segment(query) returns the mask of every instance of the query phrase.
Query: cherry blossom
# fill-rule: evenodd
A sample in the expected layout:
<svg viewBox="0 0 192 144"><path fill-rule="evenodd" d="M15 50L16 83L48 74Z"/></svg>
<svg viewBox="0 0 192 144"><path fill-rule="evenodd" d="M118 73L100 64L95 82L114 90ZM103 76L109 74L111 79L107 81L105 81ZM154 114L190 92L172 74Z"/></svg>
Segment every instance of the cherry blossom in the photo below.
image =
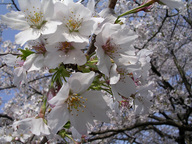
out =
<svg viewBox="0 0 192 144"><path fill-rule="evenodd" d="M19 87L22 83L27 83L27 76L26 71L28 70L23 67L24 63L23 59L22 61L21 58L16 58L18 57L11 54L9 54L4 56L2 58L4 63L11 67L15 67L14 72L14 77L13 81L15 85Z"/></svg>
<svg viewBox="0 0 192 144"><path fill-rule="evenodd" d="M98 65L98 69L107 76L109 77L110 75L110 70L112 66L111 58L117 65L122 65L123 63L130 64L130 65L135 64L138 60L136 56L135 55L135 49L131 46L137 36L138 35L134 34L131 30L124 28L126 29L122 29L122 26L115 24L106 23L103 27L102 31L97 35L95 46L97 47L96 54L97 52L98 59L99 61L97 65Z"/></svg>
<svg viewBox="0 0 192 144"><path fill-rule="evenodd" d="M17 121L13 123L13 127L17 127L18 126L20 128L25 130L28 129L34 134L38 136L41 135L49 135L50 133L49 127L46 125L42 118L38 118L32 117L34 118L27 118L20 121Z"/></svg>
<svg viewBox="0 0 192 144"><path fill-rule="evenodd" d="M103 95L101 92L97 91L87 90L91 84L94 78L95 73L94 72L86 73L81 73L77 72L72 75L69 79L67 83L64 83L62 87L55 97L54 97L48 102L51 104L56 106L52 109L52 110L48 116L48 124L51 128L52 132L56 134L58 130L59 130L64 126L67 121L70 121L72 126L81 134L86 134L87 132L87 128L90 124L94 126L94 121L92 120L99 120L107 122L109 122L109 120L106 114L106 109L107 111L108 107L104 99L103 100Z"/></svg>
<svg viewBox="0 0 192 144"><path fill-rule="evenodd" d="M47 44L46 49L48 52L46 55L45 60L45 65L50 68L54 68L58 67L59 64L63 62L65 64L73 64L84 65L86 63L86 59L85 54L80 50L83 49L84 49L87 44L85 43L80 43L68 42L64 41L66 42L59 42L52 45L48 45Z"/></svg>
<svg viewBox="0 0 192 144"><path fill-rule="evenodd" d="M58 42L66 41L69 42L77 42L81 43L85 42L88 43L89 41L89 36L94 33L93 32L96 28L96 22L93 17L92 19L92 14L90 10L82 5L83 4L70 2L67 5L61 2L57 2L56 4L55 2L55 19L62 22L62 23L54 34L50 36L49 41L53 43Z"/></svg>
<svg viewBox="0 0 192 144"><path fill-rule="evenodd" d="M0 56L0 68L1 72L0 91L16 95L6 103L4 98L0 101L4 104L3 114L0 114L0 140L4 143L106 143L116 143L128 141L132 143L186 143L190 141L191 123L191 54L191 24L190 20L192 7L190 1L174 0L143 0L131 1L119 0L101 1L90 0L73 2L73 0L19 0L19 9L13 0L9 7L10 12L0 17L0 36L6 26L22 31L14 37L18 45L1 39L2 44Z"/></svg>
<svg viewBox="0 0 192 144"><path fill-rule="evenodd" d="M30 40L34 40L40 37L41 34L48 34L53 33L56 31L57 27L57 25L62 24L59 22L51 20L52 17L54 13L54 6L52 0L47 0L49 1L44 0L40 1L41 0L28 0L24 1L22 0L18 0L20 7L22 11L17 12L13 11L11 11L11 12L1 16L1 18L5 24L6 24L11 28L19 30L23 30L15 36L15 40L17 44L25 45L24 44L24 43Z"/></svg>

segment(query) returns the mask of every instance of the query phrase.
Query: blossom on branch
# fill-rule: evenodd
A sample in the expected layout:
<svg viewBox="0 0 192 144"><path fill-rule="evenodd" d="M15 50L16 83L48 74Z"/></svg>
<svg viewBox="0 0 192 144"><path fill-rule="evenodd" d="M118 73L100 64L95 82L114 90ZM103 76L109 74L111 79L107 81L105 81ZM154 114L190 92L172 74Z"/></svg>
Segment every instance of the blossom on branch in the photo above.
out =
<svg viewBox="0 0 192 144"><path fill-rule="evenodd" d="M93 17L92 19L92 13L89 9L85 7L81 4L80 3L76 3L70 2L66 4L61 2L57 2L56 4L55 2L55 14L54 19L58 20L59 21L63 23L59 26L58 27L56 32L52 35L49 36L51 37L47 40L51 42L51 44L58 42L66 41L69 42L77 42L81 43L85 42L88 43L89 41L89 36L93 33L96 28L96 21Z"/></svg>
<svg viewBox="0 0 192 144"><path fill-rule="evenodd" d="M54 97L48 102L52 105L56 105L55 106L48 115L48 125L50 126L52 133L56 134L68 121L70 121L72 126L81 134L87 134L87 130L89 126L90 125L94 125L94 121L92 120L99 120L103 122L109 122L109 118L107 117L106 112L107 111L109 107L108 107L106 102L103 97L104 96L102 92L98 91L87 90L90 86L94 78L95 74L94 72L86 73L82 73L76 72L78 73L75 73L69 78L67 84L65 81L62 87L55 97Z"/></svg>
<svg viewBox="0 0 192 144"><path fill-rule="evenodd" d="M106 23L103 27L101 32L97 35L96 40L95 46L97 47L96 53L97 53L99 63L98 61L97 65L99 70L108 77L110 77L111 70L112 66L112 62L113 62L118 65L121 65L125 63L129 65L136 64L138 60L136 56L135 55L135 49L131 46L134 41L137 37L137 35L133 32L125 27L117 24ZM114 82L111 81L109 82L114 84Z"/></svg>
<svg viewBox="0 0 192 144"><path fill-rule="evenodd" d="M57 68L60 63L67 64L71 64L84 65L86 63L86 59L85 54L80 50L83 49L84 49L87 44L85 43L80 43L70 42L64 41L66 42L59 42L51 45L47 45L46 48L47 52L48 51L45 58L45 65L50 68Z"/></svg>
<svg viewBox="0 0 192 144"><path fill-rule="evenodd" d="M21 10L22 11L14 12L16 11L11 11L11 12L1 16L1 18L5 24L9 26L9 27L18 30L23 30L15 36L15 40L17 44L19 44L24 45L27 41L32 40L34 40L40 37L40 35L50 34L55 32L57 28L57 25L61 24L61 22L51 20L54 13L54 5L52 0L41 0L43 1L37 0L18 0Z"/></svg>
<svg viewBox="0 0 192 144"><path fill-rule="evenodd" d="M16 121L13 123L13 127L17 127L25 130L28 129L34 134L38 136L41 135L49 135L50 133L49 127L47 126L43 120L43 118L38 118L32 117L34 118L27 118L20 121Z"/></svg>

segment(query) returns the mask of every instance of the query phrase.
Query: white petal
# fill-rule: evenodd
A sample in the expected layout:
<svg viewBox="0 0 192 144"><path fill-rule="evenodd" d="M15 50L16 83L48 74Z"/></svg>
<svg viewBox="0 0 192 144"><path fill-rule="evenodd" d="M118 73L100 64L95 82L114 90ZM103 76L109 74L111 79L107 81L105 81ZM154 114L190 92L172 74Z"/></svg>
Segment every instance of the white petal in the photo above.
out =
<svg viewBox="0 0 192 144"><path fill-rule="evenodd" d="M75 129L82 135L83 135L87 134L87 130L89 125L87 124L93 124L93 117L89 112L89 111L84 110L84 112L80 111L77 112L76 110L73 110L73 116L71 113L70 117L70 121L72 126L74 126Z"/></svg>
<svg viewBox="0 0 192 144"><path fill-rule="evenodd" d="M86 47L87 43L83 42L85 43L81 43L73 42L71 44L74 48L79 49L84 49Z"/></svg>
<svg viewBox="0 0 192 144"><path fill-rule="evenodd" d="M80 140L82 136L73 126L69 129L71 129L72 135L75 141L76 140Z"/></svg>
<svg viewBox="0 0 192 144"><path fill-rule="evenodd" d="M9 27L13 29L20 30L24 30L29 28L30 27L28 23L27 23L25 19L25 15L21 12L18 12L12 11L11 12L6 14L7 15L2 15L1 18L2 22L5 24Z"/></svg>
<svg viewBox="0 0 192 144"><path fill-rule="evenodd" d="M45 135L49 135L50 133L48 126L44 123L42 118L36 118L38 119L34 118L32 120L31 132L36 135L38 136L42 134Z"/></svg>
<svg viewBox="0 0 192 144"><path fill-rule="evenodd" d="M106 55L101 47L98 47L96 51L97 57L98 55L99 62L97 64L99 71L106 75L108 77L109 77L110 69L112 65L110 58L108 55Z"/></svg>
<svg viewBox="0 0 192 144"><path fill-rule="evenodd" d="M61 105L65 102L68 97L69 93L69 87L68 83L65 83L64 81L63 85L55 97L54 97L50 100L49 101L50 104L53 105Z"/></svg>
<svg viewBox="0 0 192 144"><path fill-rule="evenodd" d="M52 133L55 134L67 123L68 120L69 122L69 113L67 107L67 105L62 105L54 107L50 113L49 113L47 118L48 122L48 126L50 127Z"/></svg>
<svg viewBox="0 0 192 144"><path fill-rule="evenodd" d="M131 96L131 94L135 94L136 92L136 86L132 79L128 76L125 76L124 78L114 85L112 86L114 87L112 87L114 91L118 91L116 92L122 96L126 97L127 98Z"/></svg>
<svg viewBox="0 0 192 144"><path fill-rule="evenodd" d="M82 4L78 3L69 3L68 5L69 9L71 7L73 10L74 14L78 14L79 18L78 16L79 19L84 18L82 19L87 19L91 18L92 13L91 12L88 8L84 7Z"/></svg>
<svg viewBox="0 0 192 144"><path fill-rule="evenodd" d="M28 118L18 121L16 121L13 123L13 127L17 128L15 127L20 126L21 129L25 129L32 126L31 125L32 118Z"/></svg>
<svg viewBox="0 0 192 144"><path fill-rule="evenodd" d="M63 24L61 22L53 21L50 21L46 22L46 24L41 28L42 32L42 34L46 34L44 35L54 33L57 29L57 25Z"/></svg>
<svg viewBox="0 0 192 144"><path fill-rule="evenodd" d="M24 63L23 67L25 70L29 70L31 67L33 63L37 56L35 53L33 54L32 54L27 57L25 62Z"/></svg>
<svg viewBox="0 0 192 144"><path fill-rule="evenodd" d="M27 9L30 11L32 11L34 5L35 6L38 7L36 6L41 6L41 2L38 0L24 0L26 1L22 0L18 0L19 5L21 10L23 11Z"/></svg>
<svg viewBox="0 0 192 144"><path fill-rule="evenodd" d="M111 85L111 89L113 94L113 98L117 101L122 101L123 99L116 89L115 85Z"/></svg>
<svg viewBox="0 0 192 144"><path fill-rule="evenodd" d="M75 49L73 50L72 50L66 54L65 55L65 60L62 62L65 64L69 64L72 63L70 64L84 65L85 64L87 59L86 59L85 55L81 50Z"/></svg>
<svg viewBox="0 0 192 144"><path fill-rule="evenodd" d="M181 0L159 0L168 6L172 8L182 8L184 5L183 1Z"/></svg>
<svg viewBox="0 0 192 144"><path fill-rule="evenodd" d="M82 36L86 36L86 37L90 36L93 32L95 28L93 27L95 23L95 21L94 21L90 19L91 20L83 21L81 25L82 25L80 29L79 28L79 32Z"/></svg>
<svg viewBox="0 0 192 144"><path fill-rule="evenodd" d="M19 87L22 81L27 84L27 77L26 72L27 71L23 70L23 67L19 67L14 69L14 73L15 73L13 81L14 85L17 85L15 86Z"/></svg>
<svg viewBox="0 0 192 144"><path fill-rule="evenodd" d="M117 66L118 65L114 64L113 65L110 72L110 84L115 84L119 81L120 77L120 73L119 75L117 71L116 68L117 70Z"/></svg>
<svg viewBox="0 0 192 144"><path fill-rule="evenodd" d="M83 92L89 88L94 78L95 74L92 70L91 72L87 73L82 73L78 72L73 74L69 79L68 82L72 91L74 92L72 93L77 93L79 94Z"/></svg>
<svg viewBox="0 0 192 144"><path fill-rule="evenodd" d="M65 37L66 41L71 42L75 42L82 43L86 42L87 44L89 41L89 40L88 36L84 36L77 32L72 32L70 33L69 31L65 33L63 33L64 39Z"/></svg>
<svg viewBox="0 0 192 144"><path fill-rule="evenodd" d="M6 64L7 66L14 67L16 64L17 56L15 56L11 54L7 54L7 55L0 57L4 60L2 62Z"/></svg>
<svg viewBox="0 0 192 144"><path fill-rule="evenodd" d="M54 7L53 0L42 0L41 3L42 1L41 6L42 4L42 10L45 17L48 18L46 17L52 18L52 17L54 13Z"/></svg>
<svg viewBox="0 0 192 144"><path fill-rule="evenodd" d="M84 93L81 95L85 98L87 98L87 101L85 101L86 109L92 113L94 117L94 119L99 120L103 122L108 122L110 121L108 116L106 115L106 111L110 108L107 105L107 104L103 97L105 95L101 92L97 91L88 91Z"/></svg>
<svg viewBox="0 0 192 144"><path fill-rule="evenodd" d="M54 14L55 19L57 19L61 21L63 21L64 15L66 18L66 15L69 15L68 12L69 11L67 5L66 5L62 2L58 2L56 3L55 4L55 16Z"/></svg>
<svg viewBox="0 0 192 144"><path fill-rule="evenodd" d="M36 54L36 57L33 62L32 65L28 71L28 72L33 71L37 71L41 69L42 67L43 69L44 63L44 55L42 54Z"/></svg>
<svg viewBox="0 0 192 144"><path fill-rule="evenodd" d="M28 29L23 31L19 33L15 36L15 40L17 44L21 44L22 47L26 42L30 40L34 40L40 37L40 35L41 35L39 30L35 30L35 29L30 28Z"/></svg>
<svg viewBox="0 0 192 144"><path fill-rule="evenodd" d="M62 2L67 5L70 3L74 3L73 0L63 0Z"/></svg>
<svg viewBox="0 0 192 144"><path fill-rule="evenodd" d="M64 35L61 34L64 32L66 31L64 30L68 30L65 26L61 25L60 24L57 28L56 32L48 36L48 40L47 40L49 44L54 44L58 42L62 42L67 40L66 39Z"/></svg>
<svg viewBox="0 0 192 144"><path fill-rule="evenodd" d="M59 51L55 51L57 52L49 52L51 53L47 52L44 60L44 65L50 69L54 69L59 66L59 65L62 61L61 52Z"/></svg>
<svg viewBox="0 0 192 144"><path fill-rule="evenodd" d="M122 28L117 31L117 33L116 33L112 36L114 41L115 41L115 44L120 45L121 45L122 48L126 49L130 49L130 46L135 40L138 36L135 34L137 33L135 33L129 29L125 27L123 28ZM133 48L130 50L134 50L134 48ZM130 54L131 56L131 53Z"/></svg>
<svg viewBox="0 0 192 144"><path fill-rule="evenodd" d="M93 13L94 13L95 4L95 0L89 0L87 4L87 8Z"/></svg>
<svg viewBox="0 0 192 144"><path fill-rule="evenodd" d="M16 67L14 70L15 75L18 77L23 73L23 67Z"/></svg>
<svg viewBox="0 0 192 144"><path fill-rule="evenodd" d="M130 65L135 64L135 66L138 62L139 61L138 56L134 55L132 55L126 54L128 55L124 54L118 54L120 55L114 58L115 63L119 66L120 65Z"/></svg>
<svg viewBox="0 0 192 144"><path fill-rule="evenodd" d="M58 50L57 46L58 47L60 47L60 43L53 43L55 44L45 45L45 47L48 52L57 52Z"/></svg>
<svg viewBox="0 0 192 144"><path fill-rule="evenodd" d="M109 39L114 33L118 32L121 28L121 26L117 24L106 23L103 27L103 29L99 35L104 38L104 43L105 43L107 39L108 41L108 37Z"/></svg>

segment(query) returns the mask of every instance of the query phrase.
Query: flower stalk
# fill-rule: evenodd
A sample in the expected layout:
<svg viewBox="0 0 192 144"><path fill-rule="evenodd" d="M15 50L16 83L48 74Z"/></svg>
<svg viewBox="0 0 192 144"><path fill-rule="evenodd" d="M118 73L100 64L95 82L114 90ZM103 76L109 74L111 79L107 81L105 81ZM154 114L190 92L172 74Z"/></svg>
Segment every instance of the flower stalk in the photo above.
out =
<svg viewBox="0 0 192 144"><path fill-rule="evenodd" d="M142 10L146 8L147 7L151 6L152 4L156 2L157 1L151 0L141 5L140 6L130 10L118 16L116 20L115 19L115 24L119 23L120 22L119 18L120 18L127 15L134 13L138 13L137 12Z"/></svg>

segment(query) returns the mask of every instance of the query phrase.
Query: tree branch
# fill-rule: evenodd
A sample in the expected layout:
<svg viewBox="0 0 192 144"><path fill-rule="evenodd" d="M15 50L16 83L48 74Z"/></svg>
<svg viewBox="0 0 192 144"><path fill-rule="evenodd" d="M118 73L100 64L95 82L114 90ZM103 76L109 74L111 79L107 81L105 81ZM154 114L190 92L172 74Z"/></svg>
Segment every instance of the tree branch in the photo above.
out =
<svg viewBox="0 0 192 144"><path fill-rule="evenodd" d="M16 9L17 11L21 11L20 10L17 6L14 0L10 0L12 1L12 3Z"/></svg>
<svg viewBox="0 0 192 144"><path fill-rule="evenodd" d="M157 83L165 89L170 88L168 89L173 90L174 89L169 82L168 82L164 79L162 77L161 83L162 81L163 85L160 85L160 83ZM150 64L151 62L151 69L153 72L154 73L158 76L161 77L161 74L153 64L151 60Z"/></svg>
<svg viewBox="0 0 192 144"><path fill-rule="evenodd" d="M114 9L116 4L117 0L109 0L109 3L108 8Z"/></svg>
<svg viewBox="0 0 192 144"><path fill-rule="evenodd" d="M152 35L154 36L151 36L143 46L141 49L144 49L151 40L155 37L156 37L156 36L161 30L165 22L168 17L168 10L166 10L166 14L163 20L162 21L160 26L155 34Z"/></svg>
<svg viewBox="0 0 192 144"><path fill-rule="evenodd" d="M1 112L0 117L6 118L12 121L14 121L14 119L6 114L2 114Z"/></svg>
<svg viewBox="0 0 192 144"><path fill-rule="evenodd" d="M171 54L173 57L174 64L175 64L181 77L186 89L190 96L191 97L192 97L191 90L191 85L188 81L185 75L184 71L179 64L175 55L173 51L174 50L171 50Z"/></svg>
<svg viewBox="0 0 192 144"><path fill-rule="evenodd" d="M168 120L158 119L163 121L151 122L135 123L134 125L126 127L119 129L110 129L102 131L94 132L92 132L89 134L94 135L103 134L111 132L116 133L120 133L122 132L131 130L137 128L144 126L159 125L169 125L174 127L181 128L186 131L192 131L192 127L190 126L186 126L175 122L171 120Z"/></svg>

